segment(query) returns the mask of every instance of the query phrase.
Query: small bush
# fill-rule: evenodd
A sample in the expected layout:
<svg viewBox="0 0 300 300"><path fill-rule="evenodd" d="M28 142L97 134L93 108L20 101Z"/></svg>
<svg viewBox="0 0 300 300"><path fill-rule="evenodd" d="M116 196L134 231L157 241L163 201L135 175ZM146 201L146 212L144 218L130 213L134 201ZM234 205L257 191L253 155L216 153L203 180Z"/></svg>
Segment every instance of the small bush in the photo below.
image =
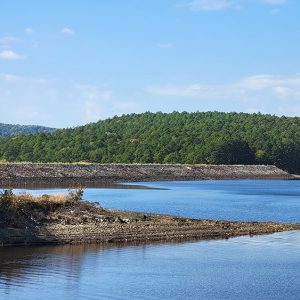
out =
<svg viewBox="0 0 300 300"><path fill-rule="evenodd" d="M4 212L7 211L9 211L14 205L15 200L15 196L12 191L13 190L5 190L1 192L0 193L0 210Z"/></svg>
<svg viewBox="0 0 300 300"><path fill-rule="evenodd" d="M16 196L11 189L0 191L0 209L2 212L9 211L13 211L17 210L26 211L30 212L30 210L35 209L40 209L44 211L52 211L61 206L69 204L73 202L78 202L82 199L84 191L82 188L74 190L69 190L68 194L61 194L51 195L45 194L41 196L33 196L27 193L22 193Z"/></svg>
<svg viewBox="0 0 300 300"><path fill-rule="evenodd" d="M13 201L13 199L15 195L13 193L12 189L7 189L9 190L3 190L0 194L0 200L3 201L7 202L8 200L9 202Z"/></svg>
<svg viewBox="0 0 300 300"><path fill-rule="evenodd" d="M75 190L70 190L68 194L63 194L49 195L45 194L40 196L33 196L27 193L23 193L15 195L12 190L3 190L0 194L0 228L10 226L21 228L33 225L37 225L48 219L48 216L64 207L74 206L79 206L82 208L88 206L85 202L81 202L84 191L83 189L79 189Z"/></svg>
<svg viewBox="0 0 300 300"><path fill-rule="evenodd" d="M82 188L76 188L78 189L74 190L69 189L68 194L69 197L71 201L78 201L83 200L84 189Z"/></svg>

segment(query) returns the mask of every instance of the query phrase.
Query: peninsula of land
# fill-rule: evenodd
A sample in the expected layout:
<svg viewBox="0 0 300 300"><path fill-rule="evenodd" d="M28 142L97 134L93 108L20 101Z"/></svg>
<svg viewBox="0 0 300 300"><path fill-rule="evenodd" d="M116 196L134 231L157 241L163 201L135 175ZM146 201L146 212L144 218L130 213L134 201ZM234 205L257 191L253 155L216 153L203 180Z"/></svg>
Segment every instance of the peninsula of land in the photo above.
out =
<svg viewBox="0 0 300 300"><path fill-rule="evenodd" d="M37 200L27 195L5 197L4 194L0 207L0 246L36 245L41 244L66 244L128 242L146 242L180 240L191 240L196 239L200 240L229 238L238 236L268 234L281 231L300 230L300 224L286 224L267 222L234 222L190 219L171 216L128 212L103 209L88 202L69 200L63 196L41 196ZM48 197L56 197L53 201Z"/></svg>

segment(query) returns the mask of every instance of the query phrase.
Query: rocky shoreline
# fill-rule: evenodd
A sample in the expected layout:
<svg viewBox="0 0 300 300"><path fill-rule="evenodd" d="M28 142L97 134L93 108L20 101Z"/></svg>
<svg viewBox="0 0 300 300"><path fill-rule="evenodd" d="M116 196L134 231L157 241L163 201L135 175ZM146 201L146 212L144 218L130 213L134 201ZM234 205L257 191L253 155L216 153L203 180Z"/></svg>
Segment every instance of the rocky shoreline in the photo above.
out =
<svg viewBox="0 0 300 300"><path fill-rule="evenodd" d="M0 246L8 246L46 244L64 244L130 242L144 242L203 239L221 239L245 235L257 235L292 230L300 230L300 224L286 224L267 222L237 222L189 219L171 216L108 210L97 207L91 203L79 201L80 202L68 202L53 209L52 205L48 202L50 210L46 212L43 206L28 204L30 208L25 215L25 209L17 210L17 216L13 213L8 217L7 210L0 211ZM68 185L73 187L77 185L85 185L112 184L120 182L177 180L226 179L292 179L293 176L273 166L245 166L239 165L233 166L217 165L133 165L115 164L107 165L85 164L7 164L0 164L0 186L4 188L31 185L35 186L58 185Z"/></svg>
<svg viewBox="0 0 300 300"><path fill-rule="evenodd" d="M11 163L2 163L0 166L0 186L8 186L29 185L33 183L39 185L62 184L74 186L82 184L86 186L92 185L96 183L102 184L107 183L146 181L188 180L232 179L294 179L294 176L272 165L165 165L151 164L147 165L133 164L67 164Z"/></svg>
<svg viewBox="0 0 300 300"><path fill-rule="evenodd" d="M62 207L50 213L44 215L39 211L33 211L23 225L9 226L0 226L0 246L19 246L30 245L63 244L104 243L151 242L158 241L225 239L245 235L258 235L293 230L300 230L300 224L285 224L269 222L236 222L190 219L171 216L108 210L97 207L91 203L83 202L79 204L74 204Z"/></svg>

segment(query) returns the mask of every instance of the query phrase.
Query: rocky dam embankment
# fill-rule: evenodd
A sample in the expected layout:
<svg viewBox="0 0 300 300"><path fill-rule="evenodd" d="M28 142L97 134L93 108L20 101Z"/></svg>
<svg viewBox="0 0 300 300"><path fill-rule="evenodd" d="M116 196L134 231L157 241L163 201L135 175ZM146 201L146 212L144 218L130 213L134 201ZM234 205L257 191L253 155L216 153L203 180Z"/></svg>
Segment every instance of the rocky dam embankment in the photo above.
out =
<svg viewBox="0 0 300 300"><path fill-rule="evenodd" d="M151 164L147 165L137 164L70 164L18 163L4 163L0 165L0 185L6 185L22 183L22 184L38 182L43 183L62 183L62 182L78 184L86 182L112 183L117 182L150 181L181 180L198 180L221 179L290 179L294 177L286 172L272 165L165 165Z"/></svg>

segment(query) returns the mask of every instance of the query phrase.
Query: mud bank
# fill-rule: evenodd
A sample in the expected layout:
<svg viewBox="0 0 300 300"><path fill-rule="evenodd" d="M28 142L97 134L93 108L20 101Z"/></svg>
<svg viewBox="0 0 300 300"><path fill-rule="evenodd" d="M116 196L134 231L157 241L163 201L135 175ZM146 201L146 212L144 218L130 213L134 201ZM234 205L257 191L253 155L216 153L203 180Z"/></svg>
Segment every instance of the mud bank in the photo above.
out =
<svg viewBox="0 0 300 300"><path fill-rule="evenodd" d="M99 164L33 164L0 164L0 185L23 184L29 184L33 182L40 185L47 184L60 184L64 183L70 185L86 183L86 185L96 183L109 183L124 182L147 181L186 180L232 179L291 179L295 177L274 166L264 165L158 165L154 164L150 165L126 164L109 164L105 165Z"/></svg>
<svg viewBox="0 0 300 300"><path fill-rule="evenodd" d="M22 218L9 218L8 223L4 222L0 223L0 246L34 245L39 244L68 244L128 242L151 242L155 241L221 239L246 235L253 235L268 234L276 232L292 230L300 230L300 224L286 224L267 222L234 222L190 219L171 216L108 210L97 207L91 203L81 202L72 203L49 212L40 209L36 210L34 209L27 215L22 212Z"/></svg>

